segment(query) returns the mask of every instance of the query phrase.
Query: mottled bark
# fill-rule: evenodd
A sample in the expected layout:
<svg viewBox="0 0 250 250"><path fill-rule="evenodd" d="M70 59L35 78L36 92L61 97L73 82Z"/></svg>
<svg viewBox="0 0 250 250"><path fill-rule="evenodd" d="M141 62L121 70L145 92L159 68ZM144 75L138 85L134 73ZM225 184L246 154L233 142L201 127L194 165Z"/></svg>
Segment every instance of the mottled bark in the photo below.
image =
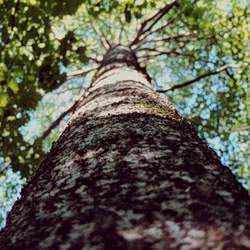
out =
<svg viewBox="0 0 250 250"><path fill-rule="evenodd" d="M250 201L247 191L242 188L228 168L222 166L216 155L198 136L194 128L179 116L172 105L152 90L150 79L144 70L139 66L133 53L125 48L117 47L108 52L100 66L89 92L79 100L78 106L68 125L39 168L37 173L23 191L22 197L15 205L8 219L8 224L0 236L0 250L23 249L27 250L42 249L187 249L250 249Z"/></svg>

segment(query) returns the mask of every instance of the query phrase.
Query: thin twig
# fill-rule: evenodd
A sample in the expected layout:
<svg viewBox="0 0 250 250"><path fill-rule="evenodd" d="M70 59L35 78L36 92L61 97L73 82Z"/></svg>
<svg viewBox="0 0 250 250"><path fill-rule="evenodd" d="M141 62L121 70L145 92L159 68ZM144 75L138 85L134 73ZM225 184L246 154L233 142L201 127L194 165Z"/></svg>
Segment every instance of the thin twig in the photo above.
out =
<svg viewBox="0 0 250 250"><path fill-rule="evenodd" d="M78 99L76 102L65 111L53 122L52 123L43 133L41 136L42 137L37 138L36 141L42 141L46 138L47 138L49 134L50 134L52 130L58 126L65 117L65 116L74 111L78 103Z"/></svg>
<svg viewBox="0 0 250 250"><path fill-rule="evenodd" d="M110 17L111 17L109 13L109 22L106 22L105 18L104 20L100 18L100 15L98 18L102 24L102 25L106 26L106 27L108 31L109 32L103 32L100 28L99 30L102 35L103 35L106 42L109 46L110 47L114 46L112 44L112 34L111 21Z"/></svg>
<svg viewBox="0 0 250 250"><path fill-rule="evenodd" d="M85 76L89 73L97 69L99 67L95 67L93 68L92 68L88 70L82 71L84 70L78 70L71 72L70 71L67 75L67 80L69 80L75 77L81 77Z"/></svg>
<svg viewBox="0 0 250 250"><path fill-rule="evenodd" d="M232 129L231 132L239 132L247 130L248 132L250 130L250 126L248 125L243 125L243 126L235 128Z"/></svg>
<svg viewBox="0 0 250 250"><path fill-rule="evenodd" d="M165 24L156 29L151 31L147 33L147 32L144 33L144 37L143 35L137 42L136 45L137 45L135 49L140 46L141 46L141 45L146 38L151 35L160 31L161 31L166 28L173 23L176 19L177 18L173 18Z"/></svg>
<svg viewBox="0 0 250 250"><path fill-rule="evenodd" d="M124 30L124 26L120 17L118 17L118 20L120 24L121 25L119 35L118 33L118 38L117 41L118 39L118 44L121 44L122 42L122 38Z"/></svg>
<svg viewBox="0 0 250 250"><path fill-rule="evenodd" d="M104 36L100 30L92 23L94 22L90 22L90 24L93 29L98 36L102 45L103 46L105 50L107 50L111 47L109 42L107 42L107 40L106 36Z"/></svg>
<svg viewBox="0 0 250 250"><path fill-rule="evenodd" d="M143 51L152 52L157 52L155 53L145 55L141 55L141 57L139 54L138 58L150 58L165 55L172 56L170 55L179 56L188 56L192 57L194 52L195 52L194 50L189 52L180 52L175 49L177 48L174 48L168 51L162 51L158 50L155 48L141 48L141 49L137 51L139 52Z"/></svg>
<svg viewBox="0 0 250 250"><path fill-rule="evenodd" d="M10 167L11 167L10 163L2 163L1 167L0 168L0 175L4 174L5 171Z"/></svg>
<svg viewBox="0 0 250 250"><path fill-rule="evenodd" d="M134 51L138 51L141 47L142 46L148 43L154 43L168 41L172 39L167 39L171 37L160 37L162 38L158 38L147 40L143 38L144 39L140 39L133 49Z"/></svg>
<svg viewBox="0 0 250 250"><path fill-rule="evenodd" d="M43 133L41 136L42 137L37 138L36 141L42 141L46 138L47 138L49 134L50 134L52 130L58 126L65 117L67 115L72 112L74 112L77 106L79 101L77 101L79 100L75 101L73 105L72 105L65 111L53 122L52 123ZM87 71L84 72L86 76L86 72L88 73L93 70L95 69L92 69L87 72ZM89 87L85 89L86 92L90 87L89 85Z"/></svg>
<svg viewBox="0 0 250 250"><path fill-rule="evenodd" d="M223 66L216 69L212 71L207 72L195 78L184 82L180 84L175 85L167 89L163 90L155 90L159 93L165 93L170 91L174 91L174 90L188 86L202 79L212 75L215 75L230 68L234 67L238 67L239 66L227 64Z"/></svg>
<svg viewBox="0 0 250 250"><path fill-rule="evenodd" d="M150 26L145 30L144 30L142 34L147 32L151 30L162 17L167 13L175 6L176 6L177 2L177 0L174 0L173 2L165 6L159 14L158 16ZM168 23L167 24L168 26Z"/></svg>
<svg viewBox="0 0 250 250"><path fill-rule="evenodd" d="M88 56L86 56L87 59L94 62L94 63L99 64L100 62L97 58Z"/></svg>
<svg viewBox="0 0 250 250"><path fill-rule="evenodd" d="M149 43L165 42L173 40L178 42L180 41L186 43L193 41L196 41L204 39L208 40L209 39L214 38L214 35L208 35L198 36L194 34L190 33L190 34L181 34L173 36L158 38L153 39L149 40L146 40L143 42L144 44ZM183 38L190 38L187 40L183 40Z"/></svg>
<svg viewBox="0 0 250 250"><path fill-rule="evenodd" d="M68 88L58 91L56 91L55 94L60 95L58 94L63 94L69 91L82 89L83 88L79 86L77 87Z"/></svg>
<svg viewBox="0 0 250 250"><path fill-rule="evenodd" d="M140 28L134 40L130 43L129 47L133 46L134 45L139 41L141 36L152 29L161 18L170 11L173 7L177 5L177 0L173 0L171 3L167 4L161 9L157 12L151 17L147 19L142 23ZM152 20L152 23L146 29L146 27Z"/></svg>

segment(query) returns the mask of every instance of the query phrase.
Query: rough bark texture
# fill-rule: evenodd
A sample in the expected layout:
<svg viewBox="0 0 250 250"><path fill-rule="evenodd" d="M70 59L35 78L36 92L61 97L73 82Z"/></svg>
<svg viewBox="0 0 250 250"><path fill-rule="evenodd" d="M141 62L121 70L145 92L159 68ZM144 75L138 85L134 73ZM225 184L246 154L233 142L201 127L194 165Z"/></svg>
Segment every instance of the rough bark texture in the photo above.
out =
<svg viewBox="0 0 250 250"><path fill-rule="evenodd" d="M23 249L27 250L42 249L178 249L184 250L193 249L250 249L250 200L248 194L236 180L228 168L223 167L215 154L197 135L196 131L178 115L172 105L153 91L149 79L144 69L140 68L133 53L125 48L117 47L108 52L101 64L89 93L80 100L76 111L65 130L41 165L36 175L25 188L20 199L15 205L8 219L8 224L0 236L0 250Z"/></svg>

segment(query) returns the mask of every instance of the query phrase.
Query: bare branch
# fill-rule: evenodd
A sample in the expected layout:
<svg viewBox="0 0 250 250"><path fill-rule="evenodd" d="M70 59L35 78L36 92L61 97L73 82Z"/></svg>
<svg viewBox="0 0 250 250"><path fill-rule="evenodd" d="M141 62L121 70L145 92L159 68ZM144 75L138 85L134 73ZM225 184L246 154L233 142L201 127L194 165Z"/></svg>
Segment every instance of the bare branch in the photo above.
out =
<svg viewBox="0 0 250 250"><path fill-rule="evenodd" d="M106 50L108 50L111 46L111 45L106 36L95 26L93 22L90 22L90 24L93 29L98 36L102 45L105 49Z"/></svg>
<svg viewBox="0 0 250 250"><path fill-rule="evenodd" d="M194 41L205 40L207 41L213 39L214 37L214 35L212 34L199 36L195 34L189 33L191 34L178 34L174 36L165 37L152 39L150 40L141 40L142 42L138 44L134 50L138 52L138 51L142 51L146 48L148 48L149 47L145 47L139 48L143 45L151 43L155 44L154 48L159 47L159 43L174 41L179 42L181 42L185 45L182 45L182 47L186 47L184 46L189 43ZM187 38L189 39L184 39Z"/></svg>
<svg viewBox="0 0 250 250"><path fill-rule="evenodd" d="M168 51L162 51L158 50L155 48L142 48L137 50L139 51L137 52L143 51L152 52L156 52L150 54L138 56L138 58L150 58L164 55L173 56L171 55L178 56L186 56L193 57L193 52L194 54L195 50L188 52L181 52L176 50L178 49L174 48Z"/></svg>
<svg viewBox="0 0 250 250"><path fill-rule="evenodd" d="M175 6L177 5L177 0L174 0L173 2L165 6L159 13L159 14L154 21L148 28L143 31L143 33L145 33L151 30L160 19L167 13Z"/></svg>
<svg viewBox="0 0 250 250"><path fill-rule="evenodd" d="M214 38L214 35L208 35L198 36L195 34L190 33L188 34L178 34L174 36L165 37L152 39L149 40L145 40L144 39L143 44L150 43L165 42L173 40L175 41L179 41L187 43L193 41L195 41L205 39L207 40L208 39ZM187 40L183 40L183 38L190 38Z"/></svg>
<svg viewBox="0 0 250 250"><path fill-rule="evenodd" d="M137 44L140 39L141 36L152 29L161 18L166 14L175 6L177 6L177 0L173 0L171 3L167 4L161 9L157 12L151 17L147 19L142 23L140 28L134 40L130 43L129 47L133 46L133 45ZM147 26L152 20L152 23L151 23L148 28Z"/></svg>
<svg viewBox="0 0 250 250"><path fill-rule="evenodd" d="M239 132L247 130L248 132L250 130L250 126L248 125L242 125L244 126L237 127L232 129L231 132Z"/></svg>
<svg viewBox="0 0 250 250"><path fill-rule="evenodd" d="M148 32L142 33L145 35L143 36L139 39L138 40L136 43L137 45L135 49L138 47L140 47L143 42L144 42L147 37L151 35L160 31L161 31L166 28L173 23L176 19L177 18L173 18L165 24L156 29L151 31L147 33Z"/></svg>
<svg viewBox="0 0 250 250"><path fill-rule="evenodd" d="M52 123L44 132L41 137L37 138L35 144L37 141L41 141L48 137L52 130L58 126L65 117L67 115L72 112L74 112L76 108L79 101L77 100L77 101L65 111L53 122ZM71 74L72 77L82 75L86 75L90 72L96 69L97 68L93 68L91 69L86 71L73 74ZM92 86L90 85L84 90L86 91Z"/></svg>
<svg viewBox="0 0 250 250"><path fill-rule="evenodd" d="M2 163L0 167L0 175L4 174L7 169L11 167L10 163Z"/></svg>
<svg viewBox="0 0 250 250"><path fill-rule="evenodd" d="M118 44L121 44L122 40L122 38L124 31L124 26L120 17L118 17L118 21L119 21L121 27L120 28L120 33L119 31L117 40Z"/></svg>
<svg viewBox="0 0 250 250"><path fill-rule="evenodd" d="M67 115L75 110L76 107L78 103L78 101L77 101L65 111L53 122L52 123L44 132L41 137L37 138L36 141L44 141L42 140L46 139L53 129L57 127L66 116Z"/></svg>
<svg viewBox="0 0 250 250"><path fill-rule="evenodd" d="M154 30L152 30L152 29L160 19L174 7L176 6L179 7L180 5L177 0L175 1L174 1L168 5L167 5L152 17L156 18L156 19L148 28L144 29L145 27L146 26L142 27L141 28L137 34L136 38L131 42L130 47L137 45L135 49L136 49L142 45L144 40L149 36L163 30L172 24L177 20L178 20L181 14L185 8L180 9L180 11L177 11L176 15L172 18L166 23L159 27ZM195 4L200 0L196 0L192 3Z"/></svg>
<svg viewBox="0 0 250 250"><path fill-rule="evenodd" d="M105 26L106 27L108 31L107 32L103 31L100 28L100 33L103 35L106 42L109 46L110 47L114 46L112 44L112 40L113 42L112 35L112 26L113 28L112 23L110 13L109 14L108 23L106 19L102 19L99 15L98 20L100 20L101 24Z"/></svg>
<svg viewBox="0 0 250 250"><path fill-rule="evenodd" d="M37 138L35 142L36 143L39 141L44 141L42 140L46 139L53 129L57 127L66 116L67 115L72 112L74 112L77 106L78 102L78 101L79 100L75 101L73 105L71 106L65 111L53 122L52 123L43 133L41 137ZM68 74L68 77L70 77L70 79L77 76L85 76L92 71L93 71L98 68L92 68L92 69L85 71L81 71L73 72ZM90 86L86 89L84 90L86 90L90 88ZM79 89L81 89L80 87Z"/></svg>
<svg viewBox="0 0 250 250"><path fill-rule="evenodd" d="M195 34L177 34L179 35L164 37L158 38L147 40L141 40L143 44L150 43L165 42L173 40L178 41L180 40L178 39L189 37L195 37ZM138 44L138 46L134 49L137 50L137 48L142 44Z"/></svg>
<svg viewBox="0 0 250 250"><path fill-rule="evenodd" d="M69 80L75 77L81 77L85 76L89 73L97 69L99 67L95 67L93 68L92 68L88 70L84 71L82 70L78 70L71 72L70 71L67 75L67 80Z"/></svg>
<svg viewBox="0 0 250 250"><path fill-rule="evenodd" d="M150 48L151 47L146 47L138 49L137 52L146 51L154 52L163 53L163 52L166 53L163 51L161 51L156 48L156 45L153 49L152 47Z"/></svg>
<svg viewBox="0 0 250 250"><path fill-rule="evenodd" d="M142 58L138 58L140 65L145 64L147 64L144 66L148 66L149 64L154 62L154 58L150 57L152 58L147 57L149 58L145 57L144 58L140 57Z"/></svg>
<svg viewBox="0 0 250 250"><path fill-rule="evenodd" d="M227 64L223 66L218 68L213 71L210 71L203 74L193 79L187 81L180 84L175 85L167 89L163 90L155 90L160 93L165 93L170 91L174 91L174 90L188 86L200 80L209 76L218 74L219 73L228 69L229 68L236 67L238 66L234 65Z"/></svg>
<svg viewBox="0 0 250 250"><path fill-rule="evenodd" d="M179 56L188 57L196 61L197 61L197 58L195 56L195 52L200 49L198 49L186 52L178 51L174 47L172 50L166 51L160 51L155 48L150 48L152 53L145 54L143 55L139 55L136 57L140 60L142 59L143 61L150 60L156 60L156 57L159 56L165 55L170 57L171 56ZM210 60L208 60L208 59L200 56L198 60L202 62L207 64L209 63L215 65L217 64L218 66L218 62ZM153 53L154 51L153 50L158 53ZM147 48L143 48L141 49L145 49ZM139 49L138 52L140 52ZM234 66L237 67L239 66Z"/></svg>
<svg viewBox="0 0 250 250"><path fill-rule="evenodd" d="M94 62L94 63L99 64L100 62L97 58L88 56L86 56L87 59Z"/></svg>
<svg viewBox="0 0 250 250"><path fill-rule="evenodd" d="M77 87L68 88L58 91L56 91L55 94L57 95L65 93L69 91L76 90L80 90L83 88L79 86Z"/></svg>
<svg viewBox="0 0 250 250"><path fill-rule="evenodd" d="M160 31L161 31L166 28L173 23L174 23L174 22L177 18L177 16L171 19L166 23L158 28L155 29L147 33L145 31L145 35L143 39L154 33L156 33Z"/></svg>

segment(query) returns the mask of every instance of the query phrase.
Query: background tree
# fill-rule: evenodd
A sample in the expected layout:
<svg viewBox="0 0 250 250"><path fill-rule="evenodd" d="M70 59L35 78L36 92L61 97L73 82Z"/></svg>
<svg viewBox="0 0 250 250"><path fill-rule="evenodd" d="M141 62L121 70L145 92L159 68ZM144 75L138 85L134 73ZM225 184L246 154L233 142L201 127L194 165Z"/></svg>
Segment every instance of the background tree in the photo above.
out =
<svg viewBox="0 0 250 250"><path fill-rule="evenodd" d="M247 101L249 90L249 4L245 1L169 1L170 7L165 8L165 1L90 1L33 1L0 1L1 31L1 67L0 74L1 82L0 95L1 135L0 152L3 165L2 177L6 177L5 166L11 165L14 170L18 170L26 177L30 175L46 151L62 129L57 127L74 108L74 104L78 97L91 82L85 74L93 72L106 50L113 44L128 44L135 50L140 62L146 66L153 80L155 89L168 95L175 104L182 115L196 124L201 136L206 138L219 154L223 154L223 161L229 165L246 186L248 186L249 172L248 138L249 120ZM37 112L31 112L39 104Z"/></svg>

